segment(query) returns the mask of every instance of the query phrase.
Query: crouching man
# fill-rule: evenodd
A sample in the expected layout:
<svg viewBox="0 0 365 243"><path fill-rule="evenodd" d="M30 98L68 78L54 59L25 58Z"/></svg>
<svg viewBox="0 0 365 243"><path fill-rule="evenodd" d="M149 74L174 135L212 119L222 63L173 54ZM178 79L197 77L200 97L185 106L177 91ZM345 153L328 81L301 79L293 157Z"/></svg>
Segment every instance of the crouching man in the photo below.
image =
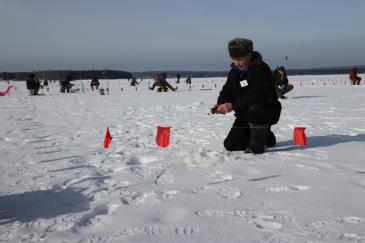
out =
<svg viewBox="0 0 365 243"><path fill-rule="evenodd" d="M251 40L242 38L237 38L230 41L228 45L229 54L233 61L227 80L220 93L217 103L212 109L212 114L225 114L234 111L236 119L227 137L224 142L224 147L229 151L248 151L257 154L264 153L266 147L272 147L276 145L276 140L275 136L271 130L271 126L275 124L279 121L281 110L281 105L278 99L274 83L274 78L269 66L262 60L262 56L257 52L253 50L253 44Z"/></svg>

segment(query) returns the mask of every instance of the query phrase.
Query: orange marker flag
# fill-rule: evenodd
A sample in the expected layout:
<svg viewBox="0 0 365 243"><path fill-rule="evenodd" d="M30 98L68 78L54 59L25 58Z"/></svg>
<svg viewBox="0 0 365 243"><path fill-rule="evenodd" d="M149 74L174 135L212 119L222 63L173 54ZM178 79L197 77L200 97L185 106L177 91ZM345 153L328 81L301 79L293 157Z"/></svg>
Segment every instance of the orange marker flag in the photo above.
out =
<svg viewBox="0 0 365 243"><path fill-rule="evenodd" d="M170 142L170 127L166 127L158 126L157 127L156 144L160 147L161 147L165 148L169 146Z"/></svg>
<svg viewBox="0 0 365 243"><path fill-rule="evenodd" d="M104 141L104 148L109 148L110 142L111 144L112 137L110 133L109 129L107 126L106 133Z"/></svg>
<svg viewBox="0 0 365 243"><path fill-rule="evenodd" d="M295 127L294 129L293 140L294 144L303 146L307 145L307 138L305 132L306 127Z"/></svg>

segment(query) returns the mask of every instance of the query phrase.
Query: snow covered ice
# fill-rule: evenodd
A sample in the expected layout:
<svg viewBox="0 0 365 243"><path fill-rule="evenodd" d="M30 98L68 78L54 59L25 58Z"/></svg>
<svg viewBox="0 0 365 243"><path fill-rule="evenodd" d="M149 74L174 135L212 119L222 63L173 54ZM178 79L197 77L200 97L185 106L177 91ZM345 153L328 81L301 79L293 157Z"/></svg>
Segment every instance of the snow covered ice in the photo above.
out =
<svg viewBox="0 0 365 243"><path fill-rule="evenodd" d="M86 93L58 94L58 84L51 84L50 92L44 91L44 96L28 97L24 83L16 82L17 88L5 97L0 97L0 169L1 173L0 200L0 241L9 242L217 242L365 242L365 86L350 86L345 75L297 76L288 78L296 87L282 103L283 109L280 123L272 128L279 140L276 147L261 155L246 154L242 152L225 152L222 143L234 120L233 115L207 115L224 82L225 78L193 79L192 91L186 84L180 84L178 92L158 93L147 90L149 80L144 80L137 88L128 86L126 80L101 80L102 89L109 86L110 94L102 96L96 92L91 93L88 81L75 81L78 88L84 86ZM171 146L166 149L157 148L155 141L157 125L171 125ZM309 144L303 147L292 145L293 127L305 126ZM106 127L110 129L113 138L109 149L102 148ZM7 87L6 82L1 82L0 91Z"/></svg>

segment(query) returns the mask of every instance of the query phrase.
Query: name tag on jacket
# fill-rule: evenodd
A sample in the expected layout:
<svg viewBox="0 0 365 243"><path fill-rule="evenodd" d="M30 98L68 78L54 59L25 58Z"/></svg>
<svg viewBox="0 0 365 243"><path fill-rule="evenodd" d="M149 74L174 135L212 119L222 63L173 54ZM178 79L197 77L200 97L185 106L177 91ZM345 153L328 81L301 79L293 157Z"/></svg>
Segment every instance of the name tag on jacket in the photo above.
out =
<svg viewBox="0 0 365 243"><path fill-rule="evenodd" d="M247 80L242 80L244 81L240 81L240 83L241 87L245 87L249 85L248 84Z"/></svg>

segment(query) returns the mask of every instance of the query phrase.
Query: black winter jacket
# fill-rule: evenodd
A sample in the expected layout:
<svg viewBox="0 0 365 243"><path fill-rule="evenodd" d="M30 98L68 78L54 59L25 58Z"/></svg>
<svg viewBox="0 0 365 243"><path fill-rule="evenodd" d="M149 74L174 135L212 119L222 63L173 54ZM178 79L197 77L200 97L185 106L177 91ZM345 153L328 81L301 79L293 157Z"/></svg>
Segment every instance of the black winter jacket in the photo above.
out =
<svg viewBox="0 0 365 243"><path fill-rule="evenodd" d="M274 84L274 78L271 69L266 63L262 61L262 56L257 52L253 52L252 55L251 60L247 68L243 71L239 70L236 66L232 65L232 68L229 73L225 84L222 89L218 98L217 104L221 104L229 102L231 103L236 116L239 117L245 113L249 106L255 103L262 103L267 105L272 110L274 117L276 112L279 117L280 116L281 106L277 96Z"/></svg>

